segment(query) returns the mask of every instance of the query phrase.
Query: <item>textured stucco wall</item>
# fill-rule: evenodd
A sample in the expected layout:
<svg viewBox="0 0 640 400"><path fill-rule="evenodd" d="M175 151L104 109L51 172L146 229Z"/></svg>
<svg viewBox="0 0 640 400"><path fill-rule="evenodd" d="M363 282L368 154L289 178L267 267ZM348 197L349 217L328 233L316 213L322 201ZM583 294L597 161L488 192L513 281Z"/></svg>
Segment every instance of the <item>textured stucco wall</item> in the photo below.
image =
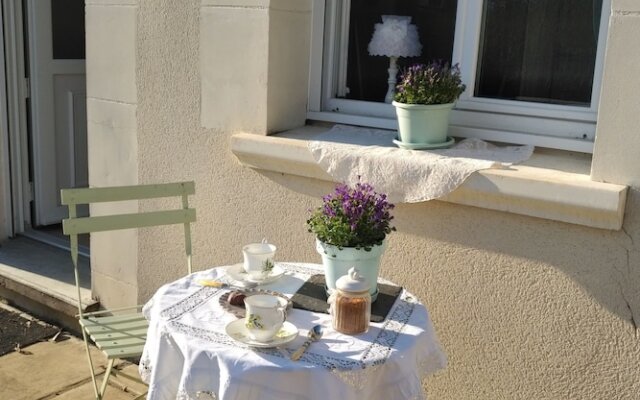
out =
<svg viewBox="0 0 640 400"><path fill-rule="evenodd" d="M607 231L440 202L397 206L395 215L398 232L393 234L383 260L382 275L408 288L428 306L449 359L449 368L424 382L432 399L636 399L640 390L640 343L634 320L640 322L640 191L636 186L630 191L623 231ZM199 216L194 228L195 269L241 261L241 245L266 237L278 245L280 259L320 262L304 226L308 209L320 203L320 196L333 188L329 183L287 175L255 171L241 167L228 148L230 135L240 129L268 131L270 112L278 113L283 104L270 105L269 83L240 74L242 94L222 80L215 84L212 76L224 77L228 70L252 71L245 64L267 68L272 61L259 58L271 55L268 42L263 52L233 58L234 47L218 43L232 39L208 24L208 17L224 20L236 12L242 25L242 13L220 0L199 1L141 0L137 9L135 51L137 181L144 183L194 179L197 187L193 202ZM180 241L181 227L141 231L138 242L137 299L144 302L160 285L184 273ZM245 28L259 30L269 26L268 0L251 1L259 21ZM209 46L218 46L219 61L201 62ZM230 97L234 106L212 107L203 97L220 102ZM245 37L266 37L269 33L251 31ZM640 170L636 160L632 174L637 180ZM599 135L616 135L616 131L599 131ZM293 2L278 1L280 10ZM638 114L619 117L635 119ZM614 155L607 162L616 163Z"/></svg>

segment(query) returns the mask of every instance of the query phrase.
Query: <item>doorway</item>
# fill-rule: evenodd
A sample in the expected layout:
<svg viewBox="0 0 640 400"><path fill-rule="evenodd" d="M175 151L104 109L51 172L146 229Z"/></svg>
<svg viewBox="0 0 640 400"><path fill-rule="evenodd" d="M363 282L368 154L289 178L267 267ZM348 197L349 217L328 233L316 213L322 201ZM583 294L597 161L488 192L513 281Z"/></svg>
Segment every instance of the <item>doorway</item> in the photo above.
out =
<svg viewBox="0 0 640 400"><path fill-rule="evenodd" d="M2 2L7 87L8 130L12 217L12 231L9 235L34 233L38 237L60 237L60 221L67 216L67 210L60 202L60 188L88 187L85 54L85 13L83 0L7 0ZM89 214L86 208L82 213Z"/></svg>
<svg viewBox="0 0 640 400"><path fill-rule="evenodd" d="M33 228L60 223L67 214L67 210L60 202L60 188L88 187L85 52L85 16L83 0L27 0L26 6L28 41L27 49L29 86L31 157L33 195L31 215Z"/></svg>
<svg viewBox="0 0 640 400"><path fill-rule="evenodd" d="M0 90L6 103L0 109L0 168L2 185L0 192L0 216L7 220L0 238L13 237L3 242L0 251L0 295L17 305L27 308L50 305L44 299L54 299L53 310L75 308L77 290L74 281L69 254L69 239L62 234L60 220L66 217L66 208L60 206L59 188L88 186L87 155L84 19L84 0L2 0L0 4L2 28L2 43L0 56L4 70L0 78L6 84ZM88 236L80 243L82 295L88 304L96 304L91 298Z"/></svg>

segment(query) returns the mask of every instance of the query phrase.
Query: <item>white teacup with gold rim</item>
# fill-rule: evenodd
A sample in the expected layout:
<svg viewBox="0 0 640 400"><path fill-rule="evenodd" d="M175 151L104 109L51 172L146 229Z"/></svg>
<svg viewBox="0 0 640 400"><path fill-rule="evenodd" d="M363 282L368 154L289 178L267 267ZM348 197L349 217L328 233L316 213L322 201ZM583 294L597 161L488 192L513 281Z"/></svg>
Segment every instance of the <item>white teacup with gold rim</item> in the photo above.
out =
<svg viewBox="0 0 640 400"><path fill-rule="evenodd" d="M265 342L273 338L281 328L286 318L286 302L281 301L279 297L271 295L251 295L244 298L245 308L245 326L247 329L247 333L250 338L259 342Z"/></svg>
<svg viewBox="0 0 640 400"><path fill-rule="evenodd" d="M250 275L252 279L258 279L267 277L271 272L274 266L274 258L276 250L276 246L265 242L261 243L254 243L246 245L242 248L244 260L243 266L246 273Z"/></svg>

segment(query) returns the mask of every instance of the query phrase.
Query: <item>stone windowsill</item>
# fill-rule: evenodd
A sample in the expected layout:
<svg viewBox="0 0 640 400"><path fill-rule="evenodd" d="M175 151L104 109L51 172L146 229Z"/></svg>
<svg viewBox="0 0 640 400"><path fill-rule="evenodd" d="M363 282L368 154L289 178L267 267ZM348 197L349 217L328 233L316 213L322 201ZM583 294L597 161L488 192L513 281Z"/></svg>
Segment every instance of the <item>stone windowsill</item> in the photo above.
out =
<svg viewBox="0 0 640 400"><path fill-rule="evenodd" d="M447 196L437 200L525 215L605 229L619 230L622 225L627 190L627 186L591 181L589 176L591 159L589 155L544 149L536 149L534 155L526 162L507 169L492 169L479 171L473 174L457 189ZM327 130L326 126L308 126L269 136L244 133L233 134L230 148L243 165L254 168L330 181L334 180L313 159L306 142L315 135Z"/></svg>

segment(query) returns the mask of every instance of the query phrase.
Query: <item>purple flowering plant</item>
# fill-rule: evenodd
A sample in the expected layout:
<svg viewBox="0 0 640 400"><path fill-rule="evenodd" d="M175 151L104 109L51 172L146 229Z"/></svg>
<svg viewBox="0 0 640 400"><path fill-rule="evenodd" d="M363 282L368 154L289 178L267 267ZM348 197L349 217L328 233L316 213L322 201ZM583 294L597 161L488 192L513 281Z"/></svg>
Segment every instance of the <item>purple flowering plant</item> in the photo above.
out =
<svg viewBox="0 0 640 400"><path fill-rule="evenodd" d="M395 206L388 202L386 194L376 192L370 184L358 182L353 188L343 184L337 186L333 192L323 197L323 205L312 211L311 217L307 221L308 230L316 235L320 241L341 248L346 247L363 248L368 251L375 245L380 245L388 233L397 230L390 224L393 217L390 212Z"/></svg>
<svg viewBox="0 0 640 400"><path fill-rule="evenodd" d="M451 66L447 63L442 61L435 61L429 64L416 64L403 71L400 81L397 85L394 100L399 103L428 105L439 104L446 104L455 102L464 91L466 87L462 82L458 64Z"/></svg>

